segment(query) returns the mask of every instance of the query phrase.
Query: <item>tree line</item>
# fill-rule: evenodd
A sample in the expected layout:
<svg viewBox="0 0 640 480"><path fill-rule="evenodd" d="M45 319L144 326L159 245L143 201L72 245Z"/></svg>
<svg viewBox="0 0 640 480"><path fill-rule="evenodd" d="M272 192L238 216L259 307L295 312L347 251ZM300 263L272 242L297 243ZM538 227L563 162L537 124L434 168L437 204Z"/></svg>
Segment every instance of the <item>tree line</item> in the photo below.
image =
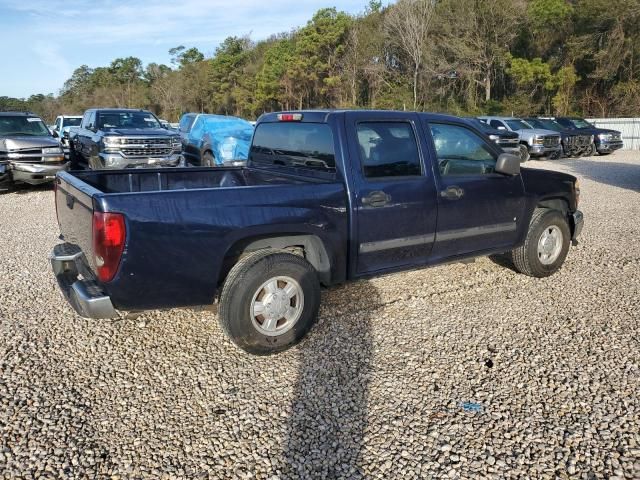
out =
<svg viewBox="0 0 640 480"><path fill-rule="evenodd" d="M171 65L153 63L146 65L136 57L118 58L103 68L78 67L57 95L34 95L27 99L0 97L0 108L30 109L50 120L59 113L75 114L94 106L146 108L173 122L184 112L202 112L235 115L253 120L266 111L313 108L360 108L426 110L460 115L489 114L576 114L586 116L638 116L640 111L640 2L636 0L400 0L386 7L378 0L371 0L360 15L350 15L333 8L320 9L304 27L255 42L248 36L231 36L219 45L210 59L197 49L178 46L170 50Z"/></svg>

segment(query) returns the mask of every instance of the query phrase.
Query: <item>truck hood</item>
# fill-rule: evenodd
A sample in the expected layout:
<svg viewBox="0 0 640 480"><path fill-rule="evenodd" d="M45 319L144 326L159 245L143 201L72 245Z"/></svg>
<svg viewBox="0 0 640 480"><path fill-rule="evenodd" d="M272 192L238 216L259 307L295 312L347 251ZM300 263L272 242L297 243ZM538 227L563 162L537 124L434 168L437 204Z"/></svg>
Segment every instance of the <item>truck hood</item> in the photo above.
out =
<svg viewBox="0 0 640 480"><path fill-rule="evenodd" d="M614 134L619 135L622 133L619 131L609 129L605 129L594 127L592 128L579 128L567 130L570 132L586 134L592 135L605 134Z"/></svg>
<svg viewBox="0 0 640 480"><path fill-rule="evenodd" d="M521 135L530 135L547 136L551 135L556 136L560 136L560 133L555 131L543 129L522 129L516 131Z"/></svg>
<svg viewBox="0 0 640 480"><path fill-rule="evenodd" d="M47 147L52 147L59 146L58 141L52 137L46 136L38 137L40 136L12 136L4 137L0 136L0 151L11 151Z"/></svg>
<svg viewBox="0 0 640 480"><path fill-rule="evenodd" d="M104 132L109 135L116 136L141 136L145 137L158 136L176 136L176 134L161 128L155 129L146 129L124 128L117 128L113 129L105 129Z"/></svg>

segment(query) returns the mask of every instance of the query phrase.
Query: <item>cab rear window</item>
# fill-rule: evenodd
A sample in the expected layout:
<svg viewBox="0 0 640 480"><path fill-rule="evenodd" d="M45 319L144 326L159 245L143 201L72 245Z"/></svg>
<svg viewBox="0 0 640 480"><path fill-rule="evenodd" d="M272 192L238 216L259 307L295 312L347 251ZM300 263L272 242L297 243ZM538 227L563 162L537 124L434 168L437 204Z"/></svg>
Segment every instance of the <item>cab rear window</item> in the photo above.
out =
<svg viewBox="0 0 640 480"><path fill-rule="evenodd" d="M256 128L249 156L250 162L260 165L281 165L326 170L335 170L335 156L332 132L328 124L314 123L279 122L277 123L260 123Z"/></svg>

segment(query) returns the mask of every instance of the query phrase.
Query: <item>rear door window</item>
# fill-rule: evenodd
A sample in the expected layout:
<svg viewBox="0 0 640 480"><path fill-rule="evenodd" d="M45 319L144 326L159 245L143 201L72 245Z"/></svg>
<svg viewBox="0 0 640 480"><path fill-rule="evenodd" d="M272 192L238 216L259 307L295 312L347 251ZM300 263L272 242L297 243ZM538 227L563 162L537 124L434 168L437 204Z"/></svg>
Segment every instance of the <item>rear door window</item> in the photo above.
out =
<svg viewBox="0 0 640 480"><path fill-rule="evenodd" d="M415 135L411 124L407 122L363 122L357 124L357 132L363 172L366 178L421 176L421 162Z"/></svg>
<svg viewBox="0 0 640 480"><path fill-rule="evenodd" d="M331 129L328 124L320 123L279 122L275 123L259 123L256 128L248 160L257 165L279 165L335 171L335 158L333 137Z"/></svg>

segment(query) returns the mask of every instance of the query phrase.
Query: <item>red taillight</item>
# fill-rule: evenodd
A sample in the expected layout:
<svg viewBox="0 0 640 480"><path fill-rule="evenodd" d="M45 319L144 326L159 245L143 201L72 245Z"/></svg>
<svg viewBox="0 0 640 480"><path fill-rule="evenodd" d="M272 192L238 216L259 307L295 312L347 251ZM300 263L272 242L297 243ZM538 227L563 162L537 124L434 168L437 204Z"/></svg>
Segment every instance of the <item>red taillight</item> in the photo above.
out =
<svg viewBox="0 0 640 480"><path fill-rule="evenodd" d="M98 278L104 282L108 282L112 280L118 268L125 244L126 232L125 220L123 215L118 213L110 213L94 212L93 217L93 251Z"/></svg>
<svg viewBox="0 0 640 480"><path fill-rule="evenodd" d="M286 114L278 114L277 117L279 121L301 121L303 117L302 114L298 113L290 113Z"/></svg>

